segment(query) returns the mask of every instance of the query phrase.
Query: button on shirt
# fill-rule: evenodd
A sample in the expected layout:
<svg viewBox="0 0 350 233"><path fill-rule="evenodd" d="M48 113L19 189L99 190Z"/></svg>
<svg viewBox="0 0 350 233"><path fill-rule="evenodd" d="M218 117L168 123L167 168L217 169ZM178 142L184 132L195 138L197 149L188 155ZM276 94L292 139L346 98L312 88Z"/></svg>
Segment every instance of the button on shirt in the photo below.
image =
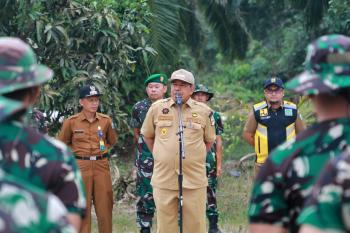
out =
<svg viewBox="0 0 350 233"><path fill-rule="evenodd" d="M154 103L149 110L145 120L141 129L141 134L148 138L154 138L153 157L154 155L154 169L151 184L155 187L174 190L178 190L179 156L179 138L177 134L179 122L178 117L178 107L170 97L169 99L160 100ZM186 158L183 161L183 188L195 189L207 186L207 180L205 166L206 149L205 142L213 142L215 139L215 133L213 113L209 107L202 103L189 99L182 107L182 114L184 125L184 136L185 154Z"/></svg>
<svg viewBox="0 0 350 233"><path fill-rule="evenodd" d="M101 155L108 152L108 148L116 143L117 139L116 131L112 127L112 121L110 117L106 115L100 113L96 113L96 118L93 122L89 122L83 112L77 114L72 116L65 121L63 125L60 133L58 138L70 147L76 155L83 157L86 156L90 156ZM100 139L98 133L98 127L100 127L102 131L102 139L104 142L104 150L100 151Z"/></svg>

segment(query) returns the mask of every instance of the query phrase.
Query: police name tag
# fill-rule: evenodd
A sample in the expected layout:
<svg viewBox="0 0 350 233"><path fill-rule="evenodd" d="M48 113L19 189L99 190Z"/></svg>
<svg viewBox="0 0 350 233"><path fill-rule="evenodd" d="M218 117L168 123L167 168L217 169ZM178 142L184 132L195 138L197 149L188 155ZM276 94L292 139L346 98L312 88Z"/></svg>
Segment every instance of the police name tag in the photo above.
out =
<svg viewBox="0 0 350 233"><path fill-rule="evenodd" d="M292 109L285 109L285 116L293 116L293 112Z"/></svg>

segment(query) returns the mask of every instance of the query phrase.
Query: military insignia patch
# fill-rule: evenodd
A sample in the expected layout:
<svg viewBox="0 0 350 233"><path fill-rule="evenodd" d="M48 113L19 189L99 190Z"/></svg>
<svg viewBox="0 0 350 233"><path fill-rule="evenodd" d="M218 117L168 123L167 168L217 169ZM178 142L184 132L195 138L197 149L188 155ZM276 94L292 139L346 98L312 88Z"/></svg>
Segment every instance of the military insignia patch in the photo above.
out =
<svg viewBox="0 0 350 233"><path fill-rule="evenodd" d="M196 113L192 113L192 117L198 117L198 114Z"/></svg>
<svg viewBox="0 0 350 233"><path fill-rule="evenodd" d="M285 109L285 116L293 116L293 114L292 109Z"/></svg>
<svg viewBox="0 0 350 233"><path fill-rule="evenodd" d="M160 76L160 82L163 82L164 81L164 77L162 76Z"/></svg>
<svg viewBox="0 0 350 233"><path fill-rule="evenodd" d="M168 114L169 113L169 109L168 108L164 108L163 110L162 108L162 113L164 114Z"/></svg>
<svg viewBox="0 0 350 233"><path fill-rule="evenodd" d="M164 136L167 134L168 130L167 128L162 128L161 131L161 135Z"/></svg>
<svg viewBox="0 0 350 233"><path fill-rule="evenodd" d="M267 116L268 114L268 109L267 108L263 108L262 110L261 108L259 112L261 117Z"/></svg>

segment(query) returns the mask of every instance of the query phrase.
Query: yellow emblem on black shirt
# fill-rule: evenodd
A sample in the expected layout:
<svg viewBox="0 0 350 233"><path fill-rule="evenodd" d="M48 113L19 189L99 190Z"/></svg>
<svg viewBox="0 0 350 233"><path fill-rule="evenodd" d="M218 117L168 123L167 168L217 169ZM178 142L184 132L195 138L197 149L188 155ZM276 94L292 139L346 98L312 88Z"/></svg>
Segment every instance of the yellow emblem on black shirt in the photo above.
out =
<svg viewBox="0 0 350 233"><path fill-rule="evenodd" d="M267 116L268 114L268 109L267 108L263 108L262 110L261 108L259 112L261 117Z"/></svg>

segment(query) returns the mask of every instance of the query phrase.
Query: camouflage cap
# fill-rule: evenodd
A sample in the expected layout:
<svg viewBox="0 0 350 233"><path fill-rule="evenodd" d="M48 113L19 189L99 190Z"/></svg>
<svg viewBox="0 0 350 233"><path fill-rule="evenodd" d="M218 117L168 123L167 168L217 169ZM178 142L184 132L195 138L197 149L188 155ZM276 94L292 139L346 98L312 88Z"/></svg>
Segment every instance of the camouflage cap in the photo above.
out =
<svg viewBox="0 0 350 233"><path fill-rule="evenodd" d="M305 71L297 76L286 84L287 88L299 93L306 95L324 93L328 93L343 88L350 87L350 38L343 35L334 34L330 35L322 36L307 46L307 54L305 62Z"/></svg>
<svg viewBox="0 0 350 233"><path fill-rule="evenodd" d="M167 84L168 79L167 75L166 75L162 73L157 73L159 74L153 74L148 77L145 81L144 83L147 87L148 83L154 82L159 83L161 83L165 85Z"/></svg>
<svg viewBox="0 0 350 233"><path fill-rule="evenodd" d="M206 86L202 84L197 84L193 93L192 96L197 93L202 92L208 94L208 98L207 102L208 101L214 96L214 93L210 92L207 86Z"/></svg>
<svg viewBox="0 0 350 233"><path fill-rule="evenodd" d="M7 118L7 117L12 115L20 110L25 108L24 104L21 102L17 101L1 96L0 97L0 122Z"/></svg>
<svg viewBox="0 0 350 233"><path fill-rule="evenodd" d="M194 77L192 73L184 69L180 69L175 71L174 71L171 76L170 81L173 82L175 80L180 80L184 82L188 83L192 85L194 85L195 82Z"/></svg>
<svg viewBox="0 0 350 233"><path fill-rule="evenodd" d="M17 90L40 85L45 82L52 78L53 74L52 70L47 67L43 65L39 65L37 62L36 56L30 46L25 43L21 40L17 38L6 37L2 37L0 40L0 94L10 93Z"/></svg>

